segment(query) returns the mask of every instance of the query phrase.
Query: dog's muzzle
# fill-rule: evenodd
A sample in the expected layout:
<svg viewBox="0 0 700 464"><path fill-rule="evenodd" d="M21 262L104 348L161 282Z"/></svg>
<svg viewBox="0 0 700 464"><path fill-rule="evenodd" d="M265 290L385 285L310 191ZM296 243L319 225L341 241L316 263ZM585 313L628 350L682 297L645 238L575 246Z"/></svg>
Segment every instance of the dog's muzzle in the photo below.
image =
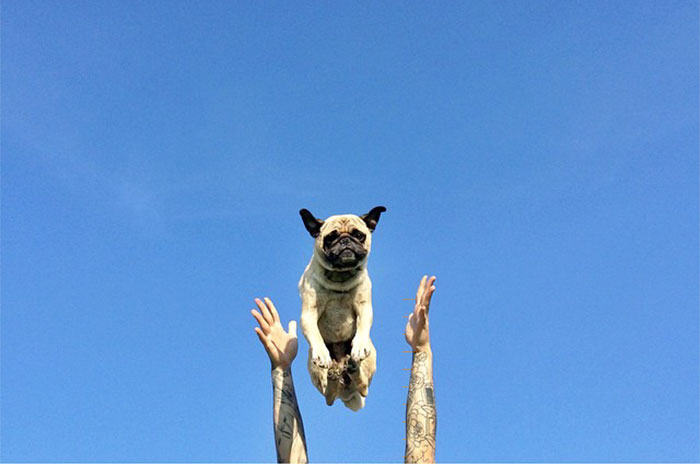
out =
<svg viewBox="0 0 700 464"><path fill-rule="evenodd" d="M326 250L325 249L327 259L332 265L345 268L351 267L355 265L367 255L367 252L362 245L352 238L347 236L343 236L337 240Z"/></svg>

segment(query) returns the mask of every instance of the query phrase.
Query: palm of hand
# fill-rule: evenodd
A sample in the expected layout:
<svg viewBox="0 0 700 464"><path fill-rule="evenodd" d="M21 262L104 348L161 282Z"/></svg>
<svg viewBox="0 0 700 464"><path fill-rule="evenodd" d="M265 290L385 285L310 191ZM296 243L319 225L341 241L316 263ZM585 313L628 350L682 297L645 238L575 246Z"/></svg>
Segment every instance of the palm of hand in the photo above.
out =
<svg viewBox="0 0 700 464"><path fill-rule="evenodd" d="M296 357L298 349L298 339L296 334L287 333L282 327L280 321L275 321L275 323L271 326L268 334L266 334L268 340L273 348L269 354L272 361L281 366L287 366L291 364L292 360Z"/></svg>
<svg viewBox="0 0 700 464"><path fill-rule="evenodd" d="M405 330L405 338L409 345L415 350L423 347L429 344L429 334L424 328L419 326L417 319L411 314Z"/></svg>

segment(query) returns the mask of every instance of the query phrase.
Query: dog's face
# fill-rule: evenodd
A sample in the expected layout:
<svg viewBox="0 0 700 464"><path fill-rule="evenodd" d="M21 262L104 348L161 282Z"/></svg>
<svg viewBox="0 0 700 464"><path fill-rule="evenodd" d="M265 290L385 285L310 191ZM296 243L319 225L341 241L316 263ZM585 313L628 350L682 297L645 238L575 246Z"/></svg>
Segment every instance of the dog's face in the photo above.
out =
<svg viewBox="0 0 700 464"><path fill-rule="evenodd" d="M316 218L306 209L301 209L300 214L306 228L315 240L314 252L324 267L333 270L347 270L354 269L365 263L371 248L371 235L377 224L381 213L386 211L385 207L379 206L374 208L368 213L362 216L358 216L350 214L331 216L324 221Z"/></svg>

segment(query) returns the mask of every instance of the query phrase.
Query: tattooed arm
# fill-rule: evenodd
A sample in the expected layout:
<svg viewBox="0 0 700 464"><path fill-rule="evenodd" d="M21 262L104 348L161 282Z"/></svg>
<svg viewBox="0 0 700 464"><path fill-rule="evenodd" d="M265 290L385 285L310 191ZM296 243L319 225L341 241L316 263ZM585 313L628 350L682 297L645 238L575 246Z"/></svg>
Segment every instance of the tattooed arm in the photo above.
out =
<svg viewBox="0 0 700 464"><path fill-rule="evenodd" d="M296 397L290 368L283 369L279 367L272 370L273 393L273 419L278 463L304 463L308 461L302 420Z"/></svg>
<svg viewBox="0 0 700 464"><path fill-rule="evenodd" d="M259 323L260 327L255 327L255 331L266 350L271 361L273 392L273 417L275 441L278 463L308 463L307 454L303 424L293 384L291 369L291 364L297 353L298 345L295 320L290 322L288 332L282 328L278 312L270 299L266 297L264 302L259 299L255 300L260 312L252 310L252 314Z"/></svg>
<svg viewBox="0 0 700 464"><path fill-rule="evenodd" d="M435 452L436 444L435 440L437 419L433 381L432 364L432 352L430 346L428 316L430 301L435 288L433 285L435 281L434 275L429 281L425 275L421 281L416 296L416 304L413 312L409 317L405 333L406 339L413 350L413 358L406 407L406 440L405 463L435 463Z"/></svg>

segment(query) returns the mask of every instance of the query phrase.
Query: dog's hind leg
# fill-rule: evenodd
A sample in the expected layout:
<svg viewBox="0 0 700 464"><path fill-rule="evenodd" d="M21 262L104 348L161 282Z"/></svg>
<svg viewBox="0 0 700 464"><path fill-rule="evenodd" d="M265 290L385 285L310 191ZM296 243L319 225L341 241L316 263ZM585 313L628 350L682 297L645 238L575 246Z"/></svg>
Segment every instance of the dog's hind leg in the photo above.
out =
<svg viewBox="0 0 700 464"><path fill-rule="evenodd" d="M328 369L323 367L318 366L317 364L312 361L311 352L311 348L309 351L309 356L307 366L310 376L312 383L319 391L322 395L326 396L327 385L328 381Z"/></svg>
<svg viewBox="0 0 700 464"><path fill-rule="evenodd" d="M326 404L329 406L333 405L334 402L339 395L339 390L341 386L340 381L342 374L342 370L336 361L333 361L331 366L328 370L327 377L327 382L326 389L324 394L326 399Z"/></svg>

